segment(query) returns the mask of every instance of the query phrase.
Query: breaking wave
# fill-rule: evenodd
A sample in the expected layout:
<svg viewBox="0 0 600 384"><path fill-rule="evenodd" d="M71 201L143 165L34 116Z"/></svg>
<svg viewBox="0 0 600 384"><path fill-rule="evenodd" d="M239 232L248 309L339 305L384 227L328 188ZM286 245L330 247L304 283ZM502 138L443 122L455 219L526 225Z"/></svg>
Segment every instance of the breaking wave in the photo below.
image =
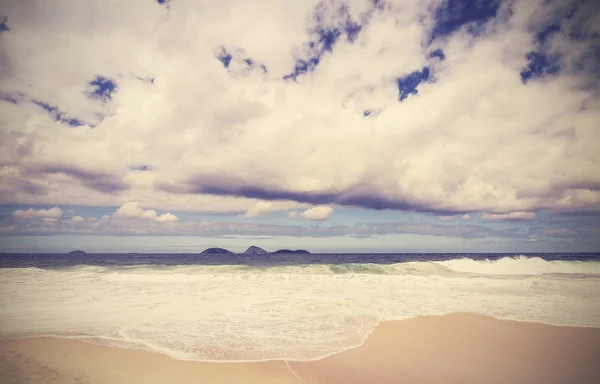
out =
<svg viewBox="0 0 600 384"><path fill-rule="evenodd" d="M482 260L476 260L469 258L464 258L441 261L420 261L385 264L363 263L316 264L254 266L250 265L212 265L166 266L146 265L110 267L81 265L67 268L67 270L84 273L118 273L164 275L173 274L209 274L232 273L273 274L363 274L386 275L440 275L444 276L453 275L467 276L472 275L499 275L532 276L550 274L600 275L600 261L584 261L548 260L538 257L515 256L517 257L505 257L495 260L486 259Z"/></svg>

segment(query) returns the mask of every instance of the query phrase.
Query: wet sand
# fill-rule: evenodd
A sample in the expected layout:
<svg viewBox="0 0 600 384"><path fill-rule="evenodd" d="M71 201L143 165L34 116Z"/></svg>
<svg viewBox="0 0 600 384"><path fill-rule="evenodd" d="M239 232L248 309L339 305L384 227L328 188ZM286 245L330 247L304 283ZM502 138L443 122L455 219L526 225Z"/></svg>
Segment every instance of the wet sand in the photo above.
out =
<svg viewBox="0 0 600 384"><path fill-rule="evenodd" d="M467 383L479 384L490 383L506 384L519 383L561 384L572 383L586 384L600 383L600 328L557 327L541 324L499 320L490 317L460 314L439 317L420 317L416 319L382 323L370 336L362 346L319 361L307 363L296 362L290 364L291 368L308 383L342 383L346 384L405 383L434 384Z"/></svg>
<svg viewBox="0 0 600 384"><path fill-rule="evenodd" d="M540 324L498 320L478 315L456 314L437 317L420 317L416 319L382 323L361 346L318 361L302 362L275 361L239 363L212 363L181 361L160 354L100 346L72 340L47 338L0 341L0 383L8 384L43 383L137 383L216 383L346 384L409 383L413 384L454 383L492 383L595 384L600 382L600 328L557 327Z"/></svg>

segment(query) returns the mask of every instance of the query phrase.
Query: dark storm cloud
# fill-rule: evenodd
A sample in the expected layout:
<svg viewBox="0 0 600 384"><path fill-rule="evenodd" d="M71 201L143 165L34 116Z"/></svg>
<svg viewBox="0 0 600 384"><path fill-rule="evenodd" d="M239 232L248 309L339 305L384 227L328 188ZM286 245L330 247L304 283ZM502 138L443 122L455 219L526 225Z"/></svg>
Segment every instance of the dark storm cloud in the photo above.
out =
<svg viewBox="0 0 600 384"><path fill-rule="evenodd" d="M70 176L82 183L86 187L100 192L112 194L128 189L130 186L119 177L108 173L88 170L71 165L44 165L29 171L33 174L39 173L44 174L49 174L58 173Z"/></svg>
<svg viewBox="0 0 600 384"><path fill-rule="evenodd" d="M220 196L230 196L250 198L264 200L289 200L316 205L333 204L377 210L402 210L433 213L441 215L448 214L460 214L468 212L433 208L423 202L396 200L384 197L374 191L372 186L364 184L358 184L343 190L327 192L303 192L283 189L262 185L255 185L240 179L230 178L223 176L204 176L191 179L187 183L173 184L159 183L155 186L160 190L171 193L188 194L208 194Z"/></svg>

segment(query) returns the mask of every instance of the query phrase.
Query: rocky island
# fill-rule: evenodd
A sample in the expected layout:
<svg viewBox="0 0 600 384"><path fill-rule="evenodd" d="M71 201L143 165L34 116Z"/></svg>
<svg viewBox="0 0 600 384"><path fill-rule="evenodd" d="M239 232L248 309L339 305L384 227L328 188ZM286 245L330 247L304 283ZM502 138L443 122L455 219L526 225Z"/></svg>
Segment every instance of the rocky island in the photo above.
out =
<svg viewBox="0 0 600 384"><path fill-rule="evenodd" d="M294 250L282 249L274 252L272 253L277 254L310 254L310 252L306 250Z"/></svg>
<svg viewBox="0 0 600 384"><path fill-rule="evenodd" d="M70 256L81 257L87 256L87 253L85 251L77 250L73 250L75 251L71 251L67 254Z"/></svg>
<svg viewBox="0 0 600 384"><path fill-rule="evenodd" d="M268 252L263 249L259 247L254 246L250 246L244 253L245 254L267 254Z"/></svg>
<svg viewBox="0 0 600 384"><path fill-rule="evenodd" d="M310 252L306 250L295 250L283 249L270 253L259 247L255 246L250 246L247 250L240 254L252 255L265 254L310 254ZM209 248L201 252L201 254L235 254L235 253L223 248Z"/></svg>
<svg viewBox="0 0 600 384"><path fill-rule="evenodd" d="M208 248L201 253L204 254L232 254L234 253L226 249L220 248Z"/></svg>

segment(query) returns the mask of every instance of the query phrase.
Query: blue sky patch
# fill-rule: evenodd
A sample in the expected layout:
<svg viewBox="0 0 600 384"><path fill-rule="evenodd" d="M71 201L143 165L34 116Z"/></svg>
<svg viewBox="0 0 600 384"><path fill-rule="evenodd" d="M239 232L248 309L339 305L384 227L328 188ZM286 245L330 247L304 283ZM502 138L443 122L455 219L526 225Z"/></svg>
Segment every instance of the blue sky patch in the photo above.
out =
<svg viewBox="0 0 600 384"><path fill-rule="evenodd" d="M352 19L345 4L336 9L328 7L325 2L321 2L316 6L313 16L314 27L309 30L313 37L307 44L310 53L308 58L302 59L298 59L293 72L284 76L283 78L296 80L298 76L311 72L316 68L323 56L327 53L332 52L337 42L339 42L341 37L345 37L348 42L353 43L357 38L362 28L360 24ZM337 22L332 25L325 25L325 15L335 12Z"/></svg>
<svg viewBox="0 0 600 384"><path fill-rule="evenodd" d="M232 57L231 53L227 51L224 47L220 47L220 50L216 57L223 65L225 69L229 68L230 63L232 59Z"/></svg>
<svg viewBox="0 0 600 384"><path fill-rule="evenodd" d="M526 57L528 61L528 65L521 71L520 75L521 79L524 84L530 80L536 78L551 75L557 75L560 71L559 55L552 55L541 52L532 51L532 52L527 53Z"/></svg>
<svg viewBox="0 0 600 384"><path fill-rule="evenodd" d="M597 38L593 32L584 30L584 20L594 16L596 10L588 8L587 10L582 11L582 6L592 4L590 0L568 0L564 2L568 4L561 8L557 12L555 11L552 17L547 21L545 25L536 32L536 42L542 46L557 33L563 33L574 41L582 41L589 38ZM548 1L544 6L553 6L556 1ZM567 24L560 25L565 22Z"/></svg>
<svg viewBox="0 0 600 384"><path fill-rule="evenodd" d="M250 70L257 68L261 70L261 72L266 73L267 73L267 69L265 65L257 62L254 60L250 58L247 58L243 59L243 60L246 65L247 65L247 69Z"/></svg>
<svg viewBox="0 0 600 384"><path fill-rule="evenodd" d="M374 9L379 10L384 10L385 6L385 1L381 0L372 0L371 2L373 6Z"/></svg>
<svg viewBox="0 0 600 384"><path fill-rule="evenodd" d="M306 73L311 72L315 69L319 62L319 58L315 57L308 60L309 61L302 60L298 60L295 65L294 72L290 74L284 76L284 80L291 79L296 80L297 77Z"/></svg>
<svg viewBox="0 0 600 384"><path fill-rule="evenodd" d="M215 57L222 63L223 67L229 71L231 70L232 60L234 60L236 70L240 69L238 64L242 64L242 66L245 66L245 70L250 71L257 69L263 73L267 73L267 67L263 64L255 60L250 57L245 56L243 49L239 49L234 52L229 51L224 46L220 46L218 51Z"/></svg>
<svg viewBox="0 0 600 384"><path fill-rule="evenodd" d="M324 28L322 29L318 29L317 33L319 37L317 44L312 44L313 47L317 47L320 46L320 53L322 54L326 52L331 52L333 49L333 47L339 38L343 34L340 30L336 28Z"/></svg>
<svg viewBox="0 0 600 384"><path fill-rule="evenodd" d="M476 34L481 26L496 16L501 3L497 0L447 0L435 10L435 25L432 30L430 36L430 40L441 38L448 36L455 32L464 26L469 25L468 31L473 34Z"/></svg>
<svg viewBox="0 0 600 384"><path fill-rule="evenodd" d="M425 67L421 70L417 70L403 77L397 79L397 83L399 91L399 101L404 101L408 96L412 94L414 95L418 94L417 88L419 84L430 79L430 71L429 67Z"/></svg>
<svg viewBox="0 0 600 384"><path fill-rule="evenodd" d="M157 2L158 4L166 7L167 9L170 8L170 4L171 0L157 0Z"/></svg>
<svg viewBox="0 0 600 384"><path fill-rule="evenodd" d="M8 102L13 104L17 104L17 100L9 94L0 92L0 100L3 101Z"/></svg>
<svg viewBox="0 0 600 384"><path fill-rule="evenodd" d="M6 32L10 31L10 28L8 26L8 19L6 16L2 18L0 22L0 32Z"/></svg>
<svg viewBox="0 0 600 384"><path fill-rule="evenodd" d="M366 117L374 117L378 115L381 111L382 110L376 109L367 109L363 111L363 116Z"/></svg>
<svg viewBox="0 0 600 384"><path fill-rule="evenodd" d="M31 101L35 104L41 107L45 110L57 121L63 124L68 125L72 127L76 127L84 125L81 121L75 118L68 117L58 110L58 107L54 106L38 101Z"/></svg>
<svg viewBox="0 0 600 384"><path fill-rule="evenodd" d="M557 33L560 32L561 28L559 24L550 24L538 32L536 36L536 40L541 44L543 44L547 41L553 36Z"/></svg>
<svg viewBox="0 0 600 384"><path fill-rule="evenodd" d="M94 80L89 83L91 89L87 94L92 98L99 99L105 102L110 101L114 92L116 92L117 88L117 84L112 80L102 76L97 76Z"/></svg>
<svg viewBox="0 0 600 384"><path fill-rule="evenodd" d="M429 58L432 59L438 59L441 61L445 60L446 57L445 54L442 49L436 49L429 54Z"/></svg>

